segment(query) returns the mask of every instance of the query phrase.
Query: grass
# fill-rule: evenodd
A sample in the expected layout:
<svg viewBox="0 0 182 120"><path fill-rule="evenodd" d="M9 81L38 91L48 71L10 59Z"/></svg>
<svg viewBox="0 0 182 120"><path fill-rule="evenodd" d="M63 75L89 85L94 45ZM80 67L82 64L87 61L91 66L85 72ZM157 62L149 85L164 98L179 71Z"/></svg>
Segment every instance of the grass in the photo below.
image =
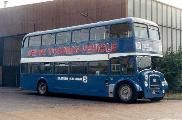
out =
<svg viewBox="0 0 182 120"><path fill-rule="evenodd" d="M182 93L167 93L165 97L165 99L171 99L178 100L182 100Z"/></svg>

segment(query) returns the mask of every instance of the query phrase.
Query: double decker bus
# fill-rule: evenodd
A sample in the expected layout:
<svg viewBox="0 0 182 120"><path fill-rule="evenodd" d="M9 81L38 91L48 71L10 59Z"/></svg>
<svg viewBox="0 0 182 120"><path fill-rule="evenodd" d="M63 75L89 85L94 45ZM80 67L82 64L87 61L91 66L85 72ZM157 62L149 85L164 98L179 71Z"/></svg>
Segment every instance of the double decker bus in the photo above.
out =
<svg viewBox="0 0 182 120"><path fill-rule="evenodd" d="M40 31L27 34L23 39L21 53L21 75L20 86L22 89L38 91L39 95L44 95L50 92L58 93L75 94L91 96L112 97L126 103L135 101L142 98L149 99L153 101L160 101L164 96L168 85L162 73L152 69L152 61L159 57L162 57L162 47L158 25L156 23L146 20L138 18L128 17L129 18L124 18L94 23L63 28L44 31Z"/></svg>

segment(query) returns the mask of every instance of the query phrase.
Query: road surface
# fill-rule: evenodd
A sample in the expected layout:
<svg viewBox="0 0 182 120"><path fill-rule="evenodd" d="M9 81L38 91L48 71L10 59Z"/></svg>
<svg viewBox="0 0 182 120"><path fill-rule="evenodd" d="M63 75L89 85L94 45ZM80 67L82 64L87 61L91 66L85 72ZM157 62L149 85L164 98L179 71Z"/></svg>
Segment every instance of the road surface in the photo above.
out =
<svg viewBox="0 0 182 120"><path fill-rule="evenodd" d="M111 99L91 97L82 96L68 95L58 95L44 96L40 96L33 92L25 91L20 90L15 88L0 88L0 120L182 120L182 100L164 100L160 102L152 103L148 101L139 101L134 104L130 104L116 103Z"/></svg>

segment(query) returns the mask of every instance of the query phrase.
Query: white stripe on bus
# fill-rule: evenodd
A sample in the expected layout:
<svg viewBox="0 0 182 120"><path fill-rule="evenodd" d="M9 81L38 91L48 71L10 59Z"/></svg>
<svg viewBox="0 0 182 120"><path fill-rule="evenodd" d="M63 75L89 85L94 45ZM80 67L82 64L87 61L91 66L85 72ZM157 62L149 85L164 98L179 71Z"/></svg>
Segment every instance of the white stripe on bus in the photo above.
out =
<svg viewBox="0 0 182 120"><path fill-rule="evenodd" d="M109 60L110 58L124 56L128 56L132 55L136 56L140 55L153 56L163 57L162 56L161 54L157 54L143 53L114 53L110 54L102 54L86 55L80 55L66 56L62 56L46 57L41 57L25 58L21 58L21 63L25 63L40 62L62 62L69 61L67 62L74 61L94 61L105 60Z"/></svg>

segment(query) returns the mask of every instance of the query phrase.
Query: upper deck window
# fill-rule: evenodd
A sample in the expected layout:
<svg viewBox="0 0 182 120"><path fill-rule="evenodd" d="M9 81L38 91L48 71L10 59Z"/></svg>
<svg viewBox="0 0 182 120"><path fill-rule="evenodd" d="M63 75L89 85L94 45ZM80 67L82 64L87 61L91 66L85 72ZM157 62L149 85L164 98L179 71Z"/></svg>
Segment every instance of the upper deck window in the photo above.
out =
<svg viewBox="0 0 182 120"><path fill-rule="evenodd" d="M41 36L32 36L31 38L30 36L29 42L29 46L41 46Z"/></svg>
<svg viewBox="0 0 182 120"><path fill-rule="evenodd" d="M46 34L42 36L42 45L50 45L55 44L55 34Z"/></svg>
<svg viewBox="0 0 182 120"><path fill-rule="evenodd" d="M56 44L59 44L70 43L71 39L71 32L60 32L62 33L57 33L56 36Z"/></svg>
<svg viewBox="0 0 182 120"><path fill-rule="evenodd" d="M109 37L109 30L107 26L103 26L101 27L91 28L90 35L90 40L102 40L110 38Z"/></svg>
<svg viewBox="0 0 182 120"><path fill-rule="evenodd" d="M88 41L89 39L89 29L80 29L82 30L77 30L73 31L72 38L72 42L77 42Z"/></svg>
<svg viewBox="0 0 182 120"><path fill-rule="evenodd" d="M25 41L24 39L23 47L28 47L29 37L26 37Z"/></svg>
<svg viewBox="0 0 182 120"><path fill-rule="evenodd" d="M113 38L127 38L132 37L132 30L129 24L127 23L123 23L121 24L117 24L111 25L110 33L110 37Z"/></svg>
<svg viewBox="0 0 182 120"><path fill-rule="evenodd" d="M140 38L149 38L147 28L148 30L147 25L144 24L134 23L134 27L135 37Z"/></svg>
<svg viewBox="0 0 182 120"><path fill-rule="evenodd" d="M150 39L157 40L161 39L159 37L159 31L158 27L153 26L149 26L149 33Z"/></svg>

